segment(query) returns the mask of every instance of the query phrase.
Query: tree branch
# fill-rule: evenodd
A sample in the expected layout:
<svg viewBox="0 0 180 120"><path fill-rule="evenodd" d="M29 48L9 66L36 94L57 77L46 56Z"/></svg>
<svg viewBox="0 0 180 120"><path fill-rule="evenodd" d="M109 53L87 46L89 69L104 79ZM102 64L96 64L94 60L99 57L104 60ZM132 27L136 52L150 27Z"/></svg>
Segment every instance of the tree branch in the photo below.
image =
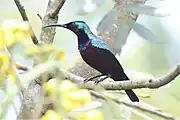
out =
<svg viewBox="0 0 180 120"><path fill-rule="evenodd" d="M20 13L23 20L23 21L27 21L29 23L29 19L28 18L25 10L23 5L21 4L20 0L14 0L15 3ZM30 28L29 26L29 32L32 40L34 44L38 44L38 41L36 36L33 30L31 25L29 24Z"/></svg>
<svg viewBox="0 0 180 120"><path fill-rule="evenodd" d="M58 63L54 61L49 61L47 62L46 62L42 64L36 65L35 67L23 74L21 76L22 79L25 79L22 84L25 89L27 89L29 84L34 80L39 78L41 75L46 74L52 74L50 75L55 74L53 75L57 77L58 74L58 76L62 74L60 73L59 69L60 71L59 63Z"/></svg>
<svg viewBox="0 0 180 120"><path fill-rule="evenodd" d="M40 114L37 114L40 113L44 112L43 111L44 106L41 103L40 98L43 97L38 95L42 95L41 86L37 83L35 82L36 78L33 78L26 87L27 88L24 92L24 97L22 105L20 109L19 115L18 115L17 119L30 119L39 118ZM57 23L58 19L58 15L59 11L65 2L65 0L49 0L49 1L46 12L44 16L42 21L42 25L52 24ZM39 43L40 44L48 44L53 42L54 37L55 33L55 29L45 29L41 31L41 34L40 39L38 42L31 26L30 31L31 37L34 43L35 44ZM23 20L28 21L29 21L24 8L21 4L19 0L14 0L23 19ZM28 78L23 78L26 79ZM39 81L41 81L40 79ZM28 85L28 89L27 87ZM38 111L38 113L36 112Z"/></svg>
<svg viewBox="0 0 180 120"><path fill-rule="evenodd" d="M174 69L170 72L162 77L154 79L144 80L143 79L139 80L130 80L124 81L108 82L101 82L97 85L102 85L100 86L107 90L120 90L131 89L144 88L148 88L153 89L158 88L167 84L175 79L180 73L180 65L177 65L175 69ZM94 83L90 81L90 82L84 84L84 78L80 77L66 71L63 71L66 77L74 82L78 83L81 87L85 88L94 89L95 87Z"/></svg>
<svg viewBox="0 0 180 120"><path fill-rule="evenodd" d="M127 89L132 88L130 89L143 88L143 86L151 88L159 87L164 85L170 82L176 78L180 73L180 67L178 64L177 67L166 75L157 79L150 79L148 82L144 82L142 78L142 80L135 80L130 82L128 81L115 82L111 83L105 82L99 83L100 85L106 89L115 89L115 88L119 90ZM83 82L84 78L77 76L64 70L61 70L58 63L57 62L49 61L48 62L41 64L37 66L22 76L23 79L28 78L30 82L33 79L35 79L45 73L49 74L50 73L58 73L62 72L63 73L65 78L68 79L72 80L74 82L78 83L80 86L81 87L85 88L96 89L96 85L92 82L87 82L89 83L83 84ZM163 118L173 120L177 120L176 118L171 115L168 114L163 112L156 108L151 107L146 105L143 105L142 102L138 103L126 102L129 100L121 101L108 95L111 99L117 103L126 105L127 106L135 108L140 110L145 111ZM91 94L96 97L106 100L107 99L105 99L107 95L105 96L104 94L98 93L94 91L91 91ZM119 86L121 88L116 88ZM47 68L51 68L52 69L47 69ZM107 84L112 84L110 85ZM146 83L146 85L144 84ZM60 72L57 72L58 71ZM152 82L149 82L150 81ZM119 85L116 85L117 84ZM157 84L159 85L156 85ZM114 87L115 86L117 87Z"/></svg>
<svg viewBox="0 0 180 120"><path fill-rule="evenodd" d="M180 120L179 118L174 117L174 116L164 112L161 110L153 106L143 102L142 101L138 103L135 103L128 100L130 99L122 99L120 100L109 95L107 95L100 93L91 90L91 94L96 97L101 99L106 100L107 97L111 99L118 104L122 104L127 106L133 108L143 111L147 112L160 117L168 120Z"/></svg>
<svg viewBox="0 0 180 120"><path fill-rule="evenodd" d="M90 90L91 94L96 97L101 99L106 100L107 97L111 98L113 101L119 104L123 104L130 107L135 108L140 110L145 111L154 115L156 115L165 119L172 120L176 120L178 119L169 114L162 112L161 110L146 104L141 102L139 103L133 103L127 100L119 100L116 98L114 98L109 95L107 95ZM51 62L44 63L37 66L25 74L21 76L23 77L21 78L25 78L34 79L41 75L42 74L48 72L49 74L49 72L53 73L55 70L57 74L58 69L60 70L59 64L51 61ZM154 82L160 81L158 82L162 83L155 87L159 87L160 85L164 85L169 82L176 78L180 73L180 67L178 64L177 67L173 70L163 77L160 78L155 81L156 80L151 80ZM65 70L61 70L65 75L66 78L78 83L83 81L85 79L83 78L82 78L66 71ZM129 85L134 83L138 81L134 81L132 82L125 82L124 84L129 84ZM124 87L122 83L122 88L121 89L125 88L126 90L126 86L125 85ZM93 88L95 88L95 86L92 82L90 85L92 84ZM117 82L112 83L115 85ZM141 85L141 82L139 82L139 85ZM83 84L81 84L81 88L83 85ZM84 88L86 86L84 83ZM49 69L46 68L51 68L51 70ZM139 80L142 81L144 80ZM120 81L119 84L121 83ZM33 77L32 75L33 73ZM31 81L30 79L29 81ZM88 82L87 84L89 84ZM154 88L153 86L152 88ZM106 87L105 89L107 89Z"/></svg>
<svg viewBox="0 0 180 120"><path fill-rule="evenodd" d="M145 79L135 80L118 81L108 82L104 81L97 84L100 85L100 86L107 90L120 90L131 89L144 88L148 88L153 89L161 87L169 83L175 79L180 73L180 65L178 64L172 71L163 76L159 78L152 79L146 80ZM96 89L96 84L95 86L94 82L90 81L86 83L84 83L84 78L81 77L66 71L67 70L60 69L58 62L48 61L48 62L41 64L37 66L28 72L23 75L22 74L22 78L27 79L28 77L28 81L33 81L31 80L38 78L36 77L40 77L41 74L48 73L57 73L57 71L59 71L63 74L65 79L68 79L80 85L80 87L85 88L92 89ZM52 69L49 69L50 68Z"/></svg>
<svg viewBox="0 0 180 120"><path fill-rule="evenodd" d="M65 2L65 0L49 0L49 1L46 12L42 20L42 26L45 26L51 24L56 24L58 21L58 15L60 10L64 4ZM53 42L54 38L56 31L55 33L55 28L48 28L46 29L42 29L41 31L40 42L39 40L40 44L48 44Z"/></svg>

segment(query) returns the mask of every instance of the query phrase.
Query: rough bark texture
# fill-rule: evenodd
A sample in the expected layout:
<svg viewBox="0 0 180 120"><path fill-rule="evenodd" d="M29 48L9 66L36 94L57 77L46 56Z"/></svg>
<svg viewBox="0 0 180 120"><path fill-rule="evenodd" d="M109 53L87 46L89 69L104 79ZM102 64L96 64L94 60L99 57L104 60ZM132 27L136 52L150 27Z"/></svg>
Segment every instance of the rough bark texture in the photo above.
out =
<svg viewBox="0 0 180 120"><path fill-rule="evenodd" d="M42 103L44 102L39 98L43 98L41 88L42 90L42 86L37 83L36 80L37 79L34 79L23 93L24 99L23 97L23 102L21 106L19 114L17 118L18 119L22 120L25 119L39 119L39 118L44 112L48 106L44 106ZM49 0L49 1L46 12L42 20L42 24L43 26L51 24L56 24L58 20L58 15L61 8L65 2L65 0ZM39 43L38 45L48 44L53 42L55 34L55 28L49 28L41 31L40 41L39 39L38 43ZM20 14L22 9L24 8L21 4L17 4L18 10L19 8ZM24 18L24 14L21 14L23 19ZM20 5L22 6L20 8L18 5ZM41 81L42 80L37 80L37 81ZM18 0L14 1L17 2L17 1ZM20 3L20 1L18 2Z"/></svg>
<svg viewBox="0 0 180 120"><path fill-rule="evenodd" d="M64 4L65 2L65 0L49 0L49 1L46 12L42 20L42 26L44 26L52 24L56 24L58 21L58 15L60 10ZM48 44L53 42L54 38L56 31L55 33L55 28L46 28L48 29L43 29L41 32L40 41L39 39L40 44Z"/></svg>

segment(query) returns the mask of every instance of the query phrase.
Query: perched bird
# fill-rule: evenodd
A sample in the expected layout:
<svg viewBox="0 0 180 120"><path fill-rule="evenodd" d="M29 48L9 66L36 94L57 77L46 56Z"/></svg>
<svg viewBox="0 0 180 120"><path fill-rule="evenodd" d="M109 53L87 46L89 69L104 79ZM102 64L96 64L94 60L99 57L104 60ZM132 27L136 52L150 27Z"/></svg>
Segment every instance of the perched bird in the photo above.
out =
<svg viewBox="0 0 180 120"><path fill-rule="evenodd" d="M94 78L99 77L103 75L105 75L111 78L115 81L118 81L129 80L129 79L126 74L125 74L123 69L119 62L113 54L109 49L107 45L99 38L94 34L91 31L88 25L83 21L73 21L66 24L63 24L49 25L42 28L51 27L62 27L70 30L76 34L78 38L78 48L81 55L84 61L93 68L97 70L103 74L93 77ZM131 90L125 90L126 94L127 94L131 101L135 102L139 102L139 100L135 93Z"/></svg>

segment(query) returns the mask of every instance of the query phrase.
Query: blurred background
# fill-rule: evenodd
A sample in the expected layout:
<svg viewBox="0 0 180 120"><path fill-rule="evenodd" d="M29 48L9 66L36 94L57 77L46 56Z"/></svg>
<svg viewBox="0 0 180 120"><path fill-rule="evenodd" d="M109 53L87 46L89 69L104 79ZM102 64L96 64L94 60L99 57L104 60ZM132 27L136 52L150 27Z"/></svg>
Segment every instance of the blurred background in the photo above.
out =
<svg viewBox="0 0 180 120"><path fill-rule="evenodd" d="M159 77L165 74L177 65L180 61L180 34L179 36L180 28L180 6L179 8L180 2L179 0L166 0L162 1L154 0L149 0L146 4L152 5L158 7L162 7L170 11L171 15L166 17L162 17L162 18L144 15L140 15L137 20L137 22L145 26L151 30L159 37L162 42L156 43L149 42L145 40L132 30L129 36L128 35L127 43L123 46L121 55L117 56L125 70L143 72L148 73L156 77ZM65 23L69 21L76 20L82 20L87 22L94 33L96 33L96 28L99 22L106 13L111 10L115 3L111 0L97 0L94 5L92 2L94 0L66 0L65 4L61 10L59 15L59 19L58 23ZM162 87L158 89L147 89L135 90L139 94L147 94L151 97L145 98L139 98L144 101L157 107L168 113L170 113L176 116L180 117L180 96L179 92L180 86L179 76L176 80L167 85ZM56 33L55 40L53 44L57 48L63 48L66 53L66 61L67 65L64 67L69 68L75 64L74 57L78 58L79 54L77 48L77 39L75 35L69 31L61 28L57 28ZM37 13L43 16L45 12L47 6L48 0L22 0L27 13L29 17L30 22L36 35L39 37L41 29L41 20L37 17ZM1 16L0 19L0 23L2 24L4 20L11 19L21 19L19 12L16 7L13 0L1 0L0 11ZM24 64L28 66L32 66L32 60L28 60L22 57L23 51L23 46L18 46L12 50L15 60L19 63ZM117 115L121 112L128 118L127 116L131 116L131 113L122 106L115 105L115 110L114 110ZM16 114L12 106L9 106L9 111L6 117L6 120L12 120L16 118ZM105 115L106 120L115 119L111 112L111 115L107 104L103 109L105 113L110 113ZM18 110L20 106L20 102L18 98L14 101ZM3 97L3 94L0 90L0 101ZM131 120L138 120L141 118L135 117Z"/></svg>

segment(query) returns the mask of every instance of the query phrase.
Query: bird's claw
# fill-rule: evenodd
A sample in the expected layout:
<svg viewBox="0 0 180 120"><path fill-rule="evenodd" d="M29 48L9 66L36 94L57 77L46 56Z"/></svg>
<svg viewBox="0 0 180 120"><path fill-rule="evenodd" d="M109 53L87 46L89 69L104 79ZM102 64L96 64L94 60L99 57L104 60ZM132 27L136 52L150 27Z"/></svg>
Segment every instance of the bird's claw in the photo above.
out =
<svg viewBox="0 0 180 120"><path fill-rule="evenodd" d="M90 81L95 81L92 79L84 79L84 83L86 83Z"/></svg>
<svg viewBox="0 0 180 120"><path fill-rule="evenodd" d="M101 81L97 80L89 79L84 79L84 84L88 82L89 81L95 81L94 85L95 83L96 85Z"/></svg>
<svg viewBox="0 0 180 120"><path fill-rule="evenodd" d="M98 83L103 81L109 77L110 76L107 76L105 77L95 81L96 86Z"/></svg>
<svg viewBox="0 0 180 120"><path fill-rule="evenodd" d="M99 74L101 75L98 75L88 78L85 79L84 82L85 83L89 81L94 81L96 77L97 78L105 75L103 74Z"/></svg>
<svg viewBox="0 0 180 120"><path fill-rule="evenodd" d="M84 83L86 83L91 80L87 79L84 79Z"/></svg>
<svg viewBox="0 0 180 120"><path fill-rule="evenodd" d="M100 82L102 81L96 80L94 84L96 85Z"/></svg>
<svg viewBox="0 0 180 120"><path fill-rule="evenodd" d="M84 83L87 83L89 81L95 81L94 85L95 83L96 85L100 82L104 81L105 79L109 77L110 76L107 76L98 80L93 78L96 78L97 76L93 77L92 77L88 79L89 78L85 79L84 78Z"/></svg>

